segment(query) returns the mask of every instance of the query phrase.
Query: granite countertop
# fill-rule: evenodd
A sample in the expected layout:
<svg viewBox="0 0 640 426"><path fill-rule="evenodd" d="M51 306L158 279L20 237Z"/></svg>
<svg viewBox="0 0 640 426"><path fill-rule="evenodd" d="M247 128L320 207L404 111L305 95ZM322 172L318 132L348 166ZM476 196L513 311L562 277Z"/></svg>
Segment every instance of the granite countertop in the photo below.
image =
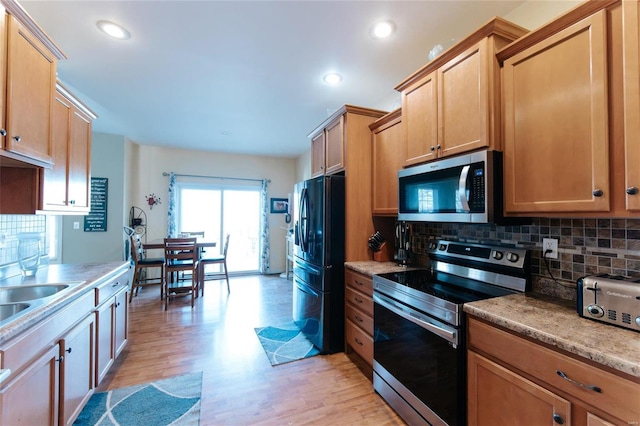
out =
<svg viewBox="0 0 640 426"><path fill-rule="evenodd" d="M464 311L469 314L528 337L635 377L640 379L640 334L634 331L579 317L574 307L559 301L536 295L516 294L473 302L464 305Z"/></svg>
<svg viewBox="0 0 640 426"><path fill-rule="evenodd" d="M61 309L83 294L90 291L103 282L121 273L129 267L129 262L109 262L107 263L79 264L58 264L39 269L35 276L29 277L16 276L0 280L0 287L28 285L53 284L70 283L70 287L56 295L43 299L43 303L34 303L35 308L13 320L9 319L0 322L0 345Z"/></svg>
<svg viewBox="0 0 640 426"><path fill-rule="evenodd" d="M375 261L359 261L345 262L345 267L347 268L371 277L375 274L379 274L402 271L413 269L419 269L415 267L399 265L397 263L389 261L381 262Z"/></svg>

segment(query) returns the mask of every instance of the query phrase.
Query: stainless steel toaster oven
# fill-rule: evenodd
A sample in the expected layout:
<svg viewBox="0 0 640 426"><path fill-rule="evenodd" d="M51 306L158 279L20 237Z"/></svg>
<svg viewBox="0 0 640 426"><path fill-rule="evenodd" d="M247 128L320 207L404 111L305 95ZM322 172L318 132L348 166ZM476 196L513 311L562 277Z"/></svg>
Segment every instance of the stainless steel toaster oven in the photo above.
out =
<svg viewBox="0 0 640 426"><path fill-rule="evenodd" d="M577 282L577 311L580 316L634 330L640 332L640 278L635 278L605 274L581 277Z"/></svg>

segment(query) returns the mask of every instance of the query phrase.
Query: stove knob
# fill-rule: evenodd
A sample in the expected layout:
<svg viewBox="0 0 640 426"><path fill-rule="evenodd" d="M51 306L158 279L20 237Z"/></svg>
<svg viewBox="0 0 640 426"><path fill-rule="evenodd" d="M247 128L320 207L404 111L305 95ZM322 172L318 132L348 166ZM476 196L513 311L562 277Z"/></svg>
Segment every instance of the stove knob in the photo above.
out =
<svg viewBox="0 0 640 426"><path fill-rule="evenodd" d="M515 253L510 252L506 254L506 259L511 262L517 262L519 258L519 255Z"/></svg>
<svg viewBox="0 0 640 426"><path fill-rule="evenodd" d="M589 304L587 308L588 312L593 316L597 318L603 317L604 315L604 310L600 306L592 304Z"/></svg>
<svg viewBox="0 0 640 426"><path fill-rule="evenodd" d="M503 257L503 253L499 251L494 251L493 254L493 258L497 260L501 260Z"/></svg>
<svg viewBox="0 0 640 426"><path fill-rule="evenodd" d="M635 322L638 327L640 327L640 316L639 316L635 318Z"/></svg>
<svg viewBox="0 0 640 426"><path fill-rule="evenodd" d="M432 242L431 241L428 245L428 249L433 250L436 248L436 243Z"/></svg>
<svg viewBox="0 0 640 426"><path fill-rule="evenodd" d="M440 244L438 249L441 251L445 251L447 249L447 245L445 244Z"/></svg>

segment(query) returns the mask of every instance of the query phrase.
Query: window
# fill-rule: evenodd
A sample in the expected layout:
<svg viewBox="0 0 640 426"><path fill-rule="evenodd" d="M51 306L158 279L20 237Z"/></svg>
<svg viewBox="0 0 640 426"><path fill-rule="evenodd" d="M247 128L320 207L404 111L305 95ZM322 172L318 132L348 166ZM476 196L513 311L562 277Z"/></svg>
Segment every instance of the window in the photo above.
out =
<svg viewBox="0 0 640 426"><path fill-rule="evenodd" d="M200 184L176 183L177 195L176 201L177 219L177 232L204 232L205 239L211 239L217 241L219 246L212 249L216 254L221 251L227 234L231 235L227 263L230 272L255 272L259 271L260 249L260 187L224 186L215 186Z"/></svg>

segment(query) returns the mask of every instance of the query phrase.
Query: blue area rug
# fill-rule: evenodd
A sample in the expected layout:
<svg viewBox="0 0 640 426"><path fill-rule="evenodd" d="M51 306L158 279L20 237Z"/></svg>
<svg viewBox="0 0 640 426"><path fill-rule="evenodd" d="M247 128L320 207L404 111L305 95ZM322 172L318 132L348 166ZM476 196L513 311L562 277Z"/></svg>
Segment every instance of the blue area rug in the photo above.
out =
<svg viewBox="0 0 640 426"><path fill-rule="evenodd" d="M309 357L319 354L319 350L309 341L295 324L292 322L284 325L255 328L255 331L264 350L272 366L290 362Z"/></svg>
<svg viewBox="0 0 640 426"><path fill-rule="evenodd" d="M144 384L94 394L76 420L73 425L88 425L105 426L109 425L134 426L140 425L149 426L174 426L199 425L200 417L200 405L202 382L202 372L198 372Z"/></svg>

